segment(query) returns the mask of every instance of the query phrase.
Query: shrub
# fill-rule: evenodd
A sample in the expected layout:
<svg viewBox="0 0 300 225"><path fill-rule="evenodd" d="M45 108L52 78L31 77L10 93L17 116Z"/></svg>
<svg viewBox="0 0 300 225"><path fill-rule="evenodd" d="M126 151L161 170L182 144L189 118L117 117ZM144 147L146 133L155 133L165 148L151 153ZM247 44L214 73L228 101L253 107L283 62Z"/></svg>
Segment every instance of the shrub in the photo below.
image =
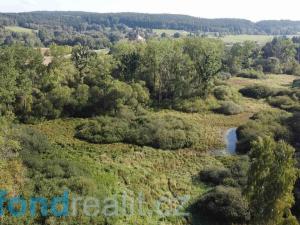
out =
<svg viewBox="0 0 300 225"><path fill-rule="evenodd" d="M148 115L144 116L140 116L130 121L115 118L101 117L95 120L83 124L78 127L75 136L93 143L111 143L122 142L144 146L150 146L155 148L168 149L176 149L192 147L196 147L199 142L200 136L199 132L200 128L193 123L184 121L180 118L173 116L151 116Z"/></svg>
<svg viewBox="0 0 300 225"><path fill-rule="evenodd" d="M295 61L290 61L282 64L283 69L283 73L291 75L300 75L300 67L297 61L293 60Z"/></svg>
<svg viewBox="0 0 300 225"><path fill-rule="evenodd" d="M29 172L29 176L33 176L37 174L43 175L44 177L48 179L53 178L69 178L87 174L87 171L82 167L71 161L63 159L61 159L55 156L53 158L49 159L45 159L38 154L22 154L22 158L23 162L27 167Z"/></svg>
<svg viewBox="0 0 300 225"><path fill-rule="evenodd" d="M299 145L300 141L300 112L296 112L289 120L289 123L293 132L293 136L295 144L298 145Z"/></svg>
<svg viewBox="0 0 300 225"><path fill-rule="evenodd" d="M265 111L255 114L251 119L251 120L237 129L237 134L238 140L237 147L237 151L241 153L246 153L250 150L251 146L251 142L255 140L259 137L269 136L277 140L283 140L287 141L287 142L291 140L292 135L289 129L286 125L286 122L290 116L288 113L273 111Z"/></svg>
<svg viewBox="0 0 300 225"><path fill-rule="evenodd" d="M210 169L204 170L200 172L200 179L202 182L209 183L216 185L224 184L223 183L226 178L227 178L231 177L231 173L228 169L224 168L214 168Z"/></svg>
<svg viewBox="0 0 300 225"><path fill-rule="evenodd" d="M287 96L283 95L285 96L277 96L268 98L268 103L272 106L285 110L293 111L296 110L300 109L300 107L299 103L291 98L292 97Z"/></svg>
<svg viewBox="0 0 300 225"><path fill-rule="evenodd" d="M236 161L235 161L229 165L226 165L226 168L211 168L203 170L200 172L199 177L200 181L206 183L214 185L220 185L236 187L240 187L246 185L247 179L247 173L249 165L248 157L241 157Z"/></svg>
<svg viewBox="0 0 300 225"><path fill-rule="evenodd" d="M192 123L184 121L183 119L173 116L166 116L160 117L150 116L144 116L138 118L132 122L131 127L131 131L130 136L127 137L125 141L133 144L150 146L155 148L168 149L176 149L192 147L197 145L199 141L199 127Z"/></svg>
<svg viewBox="0 0 300 225"><path fill-rule="evenodd" d="M51 145L49 142L47 137L41 133L31 128L22 128L19 133L18 138L21 144L22 148L22 152L23 154L30 153L35 153L40 154L45 153L51 151Z"/></svg>
<svg viewBox="0 0 300 225"><path fill-rule="evenodd" d="M214 221L216 220L225 224L242 224L246 223L250 220L250 216L248 203L242 195L240 190L232 187L217 186L217 187L207 194L203 196L197 204L199 213Z"/></svg>
<svg viewBox="0 0 300 225"><path fill-rule="evenodd" d="M242 107L239 105L231 101L227 101L222 103L220 108L217 111L220 113L222 113L226 115L234 115L242 113L244 111Z"/></svg>
<svg viewBox="0 0 300 225"><path fill-rule="evenodd" d="M275 57L269 57L268 59L263 62L263 68L265 72L269 73L280 74L282 73L282 69L281 64L279 59Z"/></svg>
<svg viewBox="0 0 300 225"><path fill-rule="evenodd" d="M95 120L93 120L83 124L78 127L77 126L77 131L75 135L78 138L86 140L93 143L115 143L124 141L126 135L129 131L129 123L126 121L121 119L110 117L99 117Z"/></svg>
<svg viewBox="0 0 300 225"><path fill-rule="evenodd" d="M258 85L257 84L255 85L247 86L247 87L240 89L240 93L246 97L248 97L258 99L265 98L271 96L275 96L278 92L279 90L274 88L268 87L270 86Z"/></svg>
<svg viewBox="0 0 300 225"><path fill-rule="evenodd" d="M97 186L94 180L86 177L78 177L70 179L68 185L71 190L72 191L82 196L85 196L93 194L97 191Z"/></svg>
<svg viewBox="0 0 300 225"><path fill-rule="evenodd" d="M294 88L300 88L300 79L296 79L298 80L294 80L292 86Z"/></svg>
<svg viewBox="0 0 300 225"><path fill-rule="evenodd" d="M219 72L221 73L217 76L222 80L227 80L231 78L232 77L231 73L227 72Z"/></svg>
<svg viewBox="0 0 300 225"><path fill-rule="evenodd" d="M43 169L43 173L45 174L46 178L53 178L58 177L63 178L65 174L65 173L62 167L58 164L54 163L54 164L49 162L48 165L47 163Z"/></svg>
<svg viewBox="0 0 300 225"><path fill-rule="evenodd" d="M176 110L189 113L196 113L205 112L216 109L218 107L219 107L218 101L214 98L212 97L208 97L206 100L199 98L188 99L180 100L176 102L173 108Z"/></svg>
<svg viewBox="0 0 300 225"><path fill-rule="evenodd" d="M245 70L244 70L237 75L239 77L253 79L261 79L265 77L263 76L265 76L263 72L252 69L247 69Z"/></svg>
<svg viewBox="0 0 300 225"><path fill-rule="evenodd" d="M226 101L231 100L235 102L237 102L239 99L239 93L235 90L229 87L230 86L220 85L222 86L218 86L213 89L213 93L215 97L219 100Z"/></svg>

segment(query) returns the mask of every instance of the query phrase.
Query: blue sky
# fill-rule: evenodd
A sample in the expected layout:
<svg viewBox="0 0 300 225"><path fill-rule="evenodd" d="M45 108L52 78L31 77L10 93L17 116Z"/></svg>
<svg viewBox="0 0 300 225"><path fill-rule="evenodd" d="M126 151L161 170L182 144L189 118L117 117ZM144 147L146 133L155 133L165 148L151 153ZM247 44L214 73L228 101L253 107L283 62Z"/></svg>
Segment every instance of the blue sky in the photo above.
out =
<svg viewBox="0 0 300 225"><path fill-rule="evenodd" d="M18 12L42 10L56 10L102 12L137 12L160 13L170 13L183 14L207 18L243 18L255 21L266 19L283 19L300 20L300 1L298 0L243 0L0 0L0 12Z"/></svg>

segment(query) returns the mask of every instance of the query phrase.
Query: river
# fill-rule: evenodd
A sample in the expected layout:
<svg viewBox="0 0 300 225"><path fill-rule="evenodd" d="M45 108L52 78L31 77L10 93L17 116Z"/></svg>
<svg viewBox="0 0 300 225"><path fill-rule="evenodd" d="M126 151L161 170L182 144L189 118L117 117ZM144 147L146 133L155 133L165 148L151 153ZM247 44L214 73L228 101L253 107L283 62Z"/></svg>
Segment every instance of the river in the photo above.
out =
<svg viewBox="0 0 300 225"><path fill-rule="evenodd" d="M228 129L225 135L226 145L226 150L228 153L229 154L234 155L232 154L236 154L236 147L238 139L237 138L237 128L232 128Z"/></svg>

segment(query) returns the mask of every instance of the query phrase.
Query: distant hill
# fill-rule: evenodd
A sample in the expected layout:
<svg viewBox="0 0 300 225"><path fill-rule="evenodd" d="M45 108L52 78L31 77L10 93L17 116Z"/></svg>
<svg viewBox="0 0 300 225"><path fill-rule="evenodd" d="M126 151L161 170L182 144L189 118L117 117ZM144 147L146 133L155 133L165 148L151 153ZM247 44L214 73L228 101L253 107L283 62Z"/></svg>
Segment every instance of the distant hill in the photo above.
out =
<svg viewBox="0 0 300 225"><path fill-rule="evenodd" d="M213 32L224 34L259 34L282 35L296 34L296 33L300 32L300 21L262 21L255 23L248 20L240 19L206 19L183 15L167 14L153 14L131 13L99 13L77 12L66 12L62 11L54 12L42 12L14 13L0 13L0 25L5 26L19 26L38 30L41 27L63 27L77 31L95 30L98 26L105 27L110 27L125 26L133 28L158 29L166 29L183 30L191 32L198 32L202 33Z"/></svg>

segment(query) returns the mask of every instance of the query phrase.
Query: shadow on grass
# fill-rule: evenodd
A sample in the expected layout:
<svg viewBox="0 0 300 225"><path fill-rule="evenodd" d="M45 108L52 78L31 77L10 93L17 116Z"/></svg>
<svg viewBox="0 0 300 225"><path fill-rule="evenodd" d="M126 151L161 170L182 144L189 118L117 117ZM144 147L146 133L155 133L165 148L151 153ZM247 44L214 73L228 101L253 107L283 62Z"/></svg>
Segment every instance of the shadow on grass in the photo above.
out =
<svg viewBox="0 0 300 225"><path fill-rule="evenodd" d="M187 210L190 215L188 221L189 223L187 224L196 225L228 225L230 224L220 222L216 222L216 219L218 218L211 218L208 216L203 214L199 208L198 202L196 202L189 206L189 207Z"/></svg>

